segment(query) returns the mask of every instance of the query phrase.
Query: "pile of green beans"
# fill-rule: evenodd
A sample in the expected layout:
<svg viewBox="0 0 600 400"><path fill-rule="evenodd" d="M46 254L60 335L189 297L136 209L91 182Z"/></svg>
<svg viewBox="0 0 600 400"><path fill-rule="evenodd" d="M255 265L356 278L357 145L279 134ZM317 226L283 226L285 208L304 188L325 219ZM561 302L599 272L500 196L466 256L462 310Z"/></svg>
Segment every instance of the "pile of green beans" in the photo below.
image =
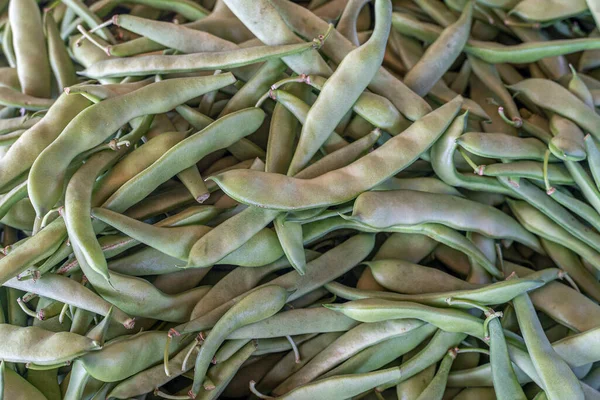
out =
<svg viewBox="0 0 600 400"><path fill-rule="evenodd" d="M371 400L600 400L600 0L0 0L0 400L226 399Z"/></svg>

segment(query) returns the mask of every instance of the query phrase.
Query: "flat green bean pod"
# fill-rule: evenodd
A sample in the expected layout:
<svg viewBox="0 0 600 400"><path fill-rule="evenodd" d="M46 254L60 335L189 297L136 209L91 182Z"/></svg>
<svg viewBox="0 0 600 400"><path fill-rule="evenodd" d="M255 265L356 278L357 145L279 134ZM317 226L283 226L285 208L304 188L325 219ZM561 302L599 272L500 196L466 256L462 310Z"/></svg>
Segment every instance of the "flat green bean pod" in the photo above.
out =
<svg viewBox="0 0 600 400"><path fill-rule="evenodd" d="M135 176L122 186L106 200L102 206L121 213L145 197L160 185L184 169L193 165L203 157L213 151L227 147L255 131L263 122L265 115L263 111L257 108L249 108L229 114L216 121L201 131L187 138L171 148L150 166ZM225 136L222 132L234 132ZM189 151L192 147L195 151Z"/></svg>
<svg viewBox="0 0 600 400"><path fill-rule="evenodd" d="M30 362L42 365L51 365L62 362L71 360L89 352L100 349L100 345L94 341L84 336L66 332L60 332L56 333L37 327L22 327L6 324L0 324L0 330L4 339L0 351L0 355L1 359L11 362L28 363Z"/></svg>
<svg viewBox="0 0 600 400"><path fill-rule="evenodd" d="M539 236L551 241L561 244L568 243L570 247L574 249L596 268L600 270L600 255L596 250L591 248L585 243L570 235L562 226L555 223L546 216L527 203L522 201L507 200L513 212L519 221L525 228Z"/></svg>
<svg viewBox="0 0 600 400"><path fill-rule="evenodd" d="M461 101L460 97L443 106L414 123L401 134L391 139L382 146L346 167L326 173L316 178L303 180L295 178L255 171L231 171L209 178L217 183L224 192L236 200L246 204L280 210L300 210L343 203L354 198L360 193L374 186L397 173L417 158L422 152L426 151L448 126L449 120L457 114ZM276 187L281 188L274 193L265 192L265 187Z"/></svg>
<svg viewBox="0 0 600 400"><path fill-rule="evenodd" d="M411 331L423 326L423 322L412 319L396 320L384 321L368 324L362 324L350 330L340 337L309 362L301 369L289 377L276 388L273 391L274 394L281 395L290 392L293 388L304 385L314 380L331 368L370 346L385 340L400 336L405 336Z"/></svg>
<svg viewBox="0 0 600 400"><path fill-rule="evenodd" d="M517 160L528 160L543 161L547 146L536 138L519 138L501 133L467 132L458 138L457 144L471 153L484 157L500 159ZM557 161L553 157L551 161Z"/></svg>
<svg viewBox="0 0 600 400"><path fill-rule="evenodd" d="M511 194L512 192L504 187L493 178L465 174L458 171L454 162L454 155L458 147L457 140L464 132L466 127L468 112L455 119L439 140L435 142L430 151L432 167L437 176L447 184L457 187L460 187L475 191L483 191L504 194Z"/></svg>
<svg viewBox="0 0 600 400"><path fill-rule="evenodd" d="M237 329L249 324L268 318L278 312L285 304L288 295L286 290L278 286L272 285L267 285L251 293L230 309L223 315L215 325L201 347L196 360L194 376L194 382L191 392L194 395L198 393L202 384L205 379L208 368L212 359L218 348L229 334Z"/></svg>
<svg viewBox="0 0 600 400"><path fill-rule="evenodd" d="M324 306L328 308L342 313L354 319L364 322L374 322L400 318L416 318L430 323L448 332L465 333L480 338L484 337L482 320L467 313L459 310L447 309L441 309L410 302L393 301L380 299L361 299L342 304L329 304Z"/></svg>
<svg viewBox="0 0 600 400"><path fill-rule="evenodd" d="M315 43L311 41L298 44L275 46L263 46L216 52L179 55L153 55L137 57L133 63L131 58L119 58L109 59L97 62L78 73L87 77L96 79L132 76L145 76L157 74L170 74L236 68L257 63L271 59L313 50L320 47L320 42Z"/></svg>
<svg viewBox="0 0 600 400"><path fill-rule="evenodd" d="M288 170L288 175L293 176L305 167L344 116L348 112L372 79L381 65L391 25L391 15L392 7L390 0L375 0L375 28L370 38L365 44L349 53L327 81L314 104L310 109L300 135L298 144Z"/></svg>
<svg viewBox="0 0 600 400"><path fill-rule="evenodd" d="M49 98L51 91L51 73L43 30L43 26L38 4L33 0L23 0L21 1L10 1L8 9L10 25L19 80L24 94L30 96L44 98Z"/></svg>
<svg viewBox="0 0 600 400"><path fill-rule="evenodd" d="M460 230L473 231L494 238L508 238L519 242L543 254L543 250L537 238L519 225L514 219L494 208L462 198L443 194L438 194L407 190L380 192L367 192L359 195L355 201L351 219L375 228L386 228L398 225L413 225L427 223L438 223Z"/></svg>
<svg viewBox="0 0 600 400"><path fill-rule="evenodd" d="M529 99L537 105L571 120L598 139L600 138L600 117L576 96L560 85L550 80L533 79L527 79L514 85L509 86L510 90ZM564 107L566 102L569 107Z"/></svg>
<svg viewBox="0 0 600 400"><path fill-rule="evenodd" d="M523 178L532 179L540 181L544 180L543 163L532 161L515 161L511 162L486 165L481 167L484 176L504 176L516 178ZM550 182L559 185L574 185L575 183L572 177L563 165L555 163L548 165L547 171L547 175Z"/></svg>
<svg viewBox="0 0 600 400"><path fill-rule="evenodd" d="M554 40L539 42L531 42L514 45L504 45L499 43L474 40L468 40L464 48L465 52L491 64L508 63L529 63L538 61L544 58L568 54L580 51L596 49L600 48L600 41L596 38L585 39ZM399 32L405 35L417 38L426 42L433 42L438 38L442 31L438 26L422 22L407 14L394 12L392 18L392 25Z"/></svg>
<svg viewBox="0 0 600 400"><path fill-rule="evenodd" d="M277 397L277 399L296 400L322 396L329 398L349 398L370 390L378 386L394 380L400 379L401 375L401 371L399 366L368 373L336 376L325 379L299 387L284 395Z"/></svg>
<svg viewBox="0 0 600 400"><path fill-rule="evenodd" d="M526 278L519 278L519 280L505 281L497 282L481 288L475 289L436 293L413 295L386 292L362 290L351 288L336 282L327 283L326 287L329 291L338 296L350 300L355 300L371 298L378 298L388 300L408 301L436 307L447 307L446 298L456 297L486 305L502 304L513 299L517 295L543 287L546 283L559 278L560 270L556 269L547 269L539 272ZM467 306L456 305L454 307L465 307Z"/></svg>
<svg viewBox="0 0 600 400"><path fill-rule="evenodd" d="M122 380L150 367L161 360L167 337L164 332L156 331L150 331L115 339L108 343L99 351L89 353L79 359L88 373L94 378L104 382L114 382ZM169 353L174 353L192 340L184 340L173 339L169 347Z"/></svg>
<svg viewBox="0 0 600 400"><path fill-rule="evenodd" d="M319 308L296 309L283 312L261 321L238 329L228 336L228 339L255 339L297 335L311 333L321 333L342 331L344 332L349 330L358 324L356 321L333 311L323 308Z"/></svg>
<svg viewBox="0 0 600 400"><path fill-rule="evenodd" d="M369 84L369 89L375 93L388 98L400 112L410 120L414 121L422 117L431 110L430 106L420 97L384 68L381 67ZM325 30L327 23L313 13L297 4L286 0L273 0L271 2L289 26L303 37L314 37ZM323 53L332 59L337 64L341 63L344 58L354 47L350 41L334 29L322 48Z"/></svg>
<svg viewBox="0 0 600 400"><path fill-rule="evenodd" d="M524 294L516 297L513 301L518 320L528 351L531 355L531 359L545 387L546 393L550 399L583 399L584 395L577 379L567 364L554 350L545 335L541 325L537 317L532 303L527 294Z"/></svg>
<svg viewBox="0 0 600 400"><path fill-rule="evenodd" d="M465 290L474 288L477 286L446 273L433 268L426 267L403 260L391 260L379 259L379 260L364 263L369 267L374 278L379 284L388 289L399 293L414 294L437 293L437 292Z"/></svg>
<svg viewBox="0 0 600 400"><path fill-rule="evenodd" d="M108 315L111 308L111 304L104 300L89 289L74 280L55 274L47 274L35 281L31 280L20 280L14 278L6 282L5 286L36 294L60 302L73 305L79 308L102 315ZM111 315L114 320L122 324L127 328L132 328L134 325L134 320L118 308L114 308Z"/></svg>
<svg viewBox="0 0 600 400"><path fill-rule="evenodd" d="M457 21L445 28L437 39L428 48L419 60L407 73L404 79L405 84L421 96L425 96L459 56L468 39L470 33L473 9L473 3L469 1L464 8L460 17Z"/></svg>

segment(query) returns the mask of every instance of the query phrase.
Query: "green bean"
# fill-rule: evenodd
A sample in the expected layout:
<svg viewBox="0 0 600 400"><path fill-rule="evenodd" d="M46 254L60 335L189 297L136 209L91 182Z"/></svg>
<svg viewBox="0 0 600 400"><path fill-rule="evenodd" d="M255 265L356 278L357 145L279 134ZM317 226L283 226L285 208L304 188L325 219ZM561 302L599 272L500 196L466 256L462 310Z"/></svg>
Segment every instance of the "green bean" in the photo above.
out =
<svg viewBox="0 0 600 400"><path fill-rule="evenodd" d="M68 304L71 304L79 308L103 315L107 315L111 307L110 304L88 289L74 280L54 274L48 274L35 281L31 280L19 280L14 278L6 282L5 286L33 293ZM129 328L133 327L135 321L119 309L115 309L112 315L114 320Z"/></svg>
<svg viewBox="0 0 600 400"><path fill-rule="evenodd" d="M205 155L215 150L226 147L234 143L239 139L252 133L261 125L265 115L261 109L249 108L225 116L207 127L202 131L185 139L172 148L150 166L122 186L104 203L103 207L116 211L122 212L149 194L162 183L170 178L180 171L194 164ZM236 135L222 135L222 131L233 131ZM191 146L198 149L193 152L189 151Z"/></svg>
<svg viewBox="0 0 600 400"><path fill-rule="evenodd" d="M270 283L275 284L288 288L294 287L296 290L289 296L288 301L293 301L335 279L362 262L373 248L374 244L374 235L370 234L360 234L354 236L307 264L305 275L300 275L296 272L292 271L275 279Z"/></svg>
<svg viewBox="0 0 600 400"><path fill-rule="evenodd" d="M3 396L5 399L28 400L48 400L47 397L34 386L28 382L16 372L8 368L5 369L4 374Z"/></svg>
<svg viewBox="0 0 600 400"><path fill-rule="evenodd" d="M77 16L83 20L89 28L95 28L102 23L101 19L92 11L80 0L60 0L65 4L71 9L72 9ZM94 30L101 38L110 42L114 44L115 38L107 28L102 28L98 30Z"/></svg>
<svg viewBox="0 0 600 400"><path fill-rule="evenodd" d="M453 186L465 188L476 191L484 191L503 194L511 194L511 191L505 188L493 178L463 174L457 171L454 161L454 155L458 145L457 140L463 133L465 129L468 114L466 113L461 116L457 117L437 142L435 142L431 149L431 164L437 176L446 183Z"/></svg>
<svg viewBox="0 0 600 400"><path fill-rule="evenodd" d="M329 79L314 104L309 111L299 139L297 147L288 170L288 175L293 176L305 167L344 116L350 109L375 75L382 62L391 23L391 2L387 0L377 0L375 6L375 13L376 25L374 31L369 40L362 46L347 55ZM358 71L356 65L360 65Z"/></svg>
<svg viewBox="0 0 600 400"><path fill-rule="evenodd" d="M236 44L216 36L210 33L188 28L184 25L151 20L125 14L113 15L113 23L118 26L148 38L163 45L185 53L210 52L238 49ZM113 54L117 56L124 56L119 54Z"/></svg>
<svg viewBox="0 0 600 400"><path fill-rule="evenodd" d="M271 96L275 97L278 103L284 105L286 109L296 117L301 124L305 124L310 108L304 101L289 93L281 90L268 91ZM323 147L326 151L331 152L345 146L347 143L340 135L333 131L324 143Z"/></svg>
<svg viewBox="0 0 600 400"><path fill-rule="evenodd" d="M538 61L543 58L563 55L585 50L598 49L600 45L600 40L585 38L583 39L561 40L552 40L544 42L532 42L515 45L504 45L499 43L475 40L468 40L464 48L465 52L490 64L507 63L529 63ZM392 26L399 32L405 35L417 38L426 42L434 42L441 33L442 29L434 25L418 21L412 16L394 12L392 18Z"/></svg>
<svg viewBox="0 0 600 400"><path fill-rule="evenodd" d="M405 77L404 81L407 86L412 89L418 94L422 96L426 95L447 70L460 54L467 41L471 29L472 11L473 13L472 3L467 3L459 19L451 25L445 28L438 38L425 52L419 60L408 72Z"/></svg>
<svg viewBox="0 0 600 400"><path fill-rule="evenodd" d="M458 138L457 143L462 147L471 153L484 157L513 160L513 159L543 161L546 147L542 142L535 138L519 138L505 134L499 133L492 134L481 132L467 132Z"/></svg>
<svg viewBox="0 0 600 400"><path fill-rule="evenodd" d="M196 360L194 376L194 382L191 393L197 394L205 378L208 367L215 353L218 348L229 334L239 328L249 324L269 317L276 313L284 306L287 296L286 290L280 287L273 285L268 285L251 293L230 309L223 315L215 325L201 347Z"/></svg>
<svg viewBox="0 0 600 400"><path fill-rule="evenodd" d="M541 79L528 79L514 85L508 86L510 90L525 96L539 106L556 113L575 122L586 131L588 131L597 138L600 137L599 129L600 119L589 107L573 94L566 89L552 81ZM558 96L563 100L560 102L554 101L554 96ZM563 101L568 103L570 107L565 107Z"/></svg>
<svg viewBox="0 0 600 400"><path fill-rule="evenodd" d="M417 399L417 400L434 399L441 400L444 394L449 372L452 365L457 355L456 349L450 349L444 357L434 377Z"/></svg>
<svg viewBox="0 0 600 400"><path fill-rule="evenodd" d="M268 1L262 0L249 3L237 0L226 0L224 2L230 10L259 40L267 45L272 46L299 43L299 39L286 24L275 8ZM282 57L282 61L286 63L293 71L299 74L309 74L313 73L327 77L331 74L331 70L321 56L318 53L308 52L295 55L291 55ZM262 21L269 20L269 24L265 25Z"/></svg>
<svg viewBox="0 0 600 400"><path fill-rule="evenodd" d="M508 353L508 350L501 325L498 318L493 318L488 325L490 340L490 360L493 383L494 388L496 389L497 395L501 400L506 399L516 399L525 400L526 398L513 369Z"/></svg>
<svg viewBox="0 0 600 400"><path fill-rule="evenodd" d="M9 21L12 33L17 69L20 83L24 95L41 98L49 98L51 87L50 69L44 37L42 21L37 3L33 0L25 0L21 1L10 1L9 6Z"/></svg>
<svg viewBox="0 0 600 400"><path fill-rule="evenodd" d="M429 366L438 362L445 356L449 348L455 347L467 337L462 333L454 333L438 330L430 341L421 351L409 360L400 366L401 373L401 377L378 387L377 390L382 391L390 387L396 386L399 383L419 373Z"/></svg>
<svg viewBox="0 0 600 400"><path fill-rule="evenodd" d="M436 193L450 195L460 197L465 197L463 194L453 187L436 178L430 177L422 177L420 178L391 178L380 185L376 186L371 190L376 191L399 190L408 190L432 193Z"/></svg>
<svg viewBox="0 0 600 400"><path fill-rule="evenodd" d="M326 173L316 178L303 180L254 171L231 171L209 178L216 182L226 194L243 203L281 210L300 210L335 204L340 204L353 198L359 193L378 184L396 173L415 159L435 141L447 127L449 119L456 115L462 99L458 98L411 125L403 134L395 137L379 148L346 167ZM282 189L274 193L270 193L267 199L263 189L259 192L253 189L272 185ZM244 181L243 193L241 185ZM377 169L371 166L377 165Z"/></svg>
<svg viewBox="0 0 600 400"><path fill-rule="evenodd" d="M388 98L400 112L410 120L415 121L429 112L430 108L425 101L409 89L398 79L381 67L369 85L369 89L375 93ZM301 35L305 37L313 37L322 32L326 29L326 22L301 6L285 0L275 0L271 2L281 15L285 22ZM334 30L323 46L322 51L337 64L341 63L344 58L354 47L343 35Z"/></svg>
<svg viewBox="0 0 600 400"><path fill-rule="evenodd" d="M0 200L0 218L3 218L11 209L16 203L27 197L27 182L25 181L14 188L4 195L2 197Z"/></svg>
<svg viewBox="0 0 600 400"><path fill-rule="evenodd" d="M44 150L36 160L32 169L28 187L30 197L39 216L45 215L48 209L53 206L60 194L64 177L64 171L69 162L82 150L88 149L96 145L103 140L103 136L98 134L99 128L95 121L110 113L119 110L118 118L113 118L108 126L103 126L104 138L124 123L138 116L166 111L188 99L204 92L229 84L234 79L231 74L223 74L214 77L186 78L158 82L122 96L99 103L74 118L57 140ZM177 94L165 101L165 94L172 91ZM55 185L49 188L48 179L55 179ZM52 171L48 170L51 163L53 166ZM159 102L157 95L161 98ZM145 106L141 107L142 102Z"/></svg>
<svg viewBox="0 0 600 400"><path fill-rule="evenodd" d="M271 273L288 267L288 263L286 258L282 258L272 263L261 267L249 269L250 268L237 268L215 284L208 294L200 301L196 305L191 315L191 320L206 314L211 310L228 301L254 288L266 276ZM307 259L311 260L317 257L320 253L312 252L307 252Z"/></svg>
<svg viewBox="0 0 600 400"><path fill-rule="evenodd" d="M596 187L600 188L600 151L598 145L594 139L590 135L586 135L584 138L588 160L588 164L593 178L596 185Z"/></svg>
<svg viewBox="0 0 600 400"><path fill-rule="evenodd" d="M596 250L591 248L585 243L572 236L564 229L564 225L559 225L555 223L546 216L527 203L520 201L516 201L508 200L508 203L519 221L525 228L545 239L559 243L567 243L590 262L600 267L600 263L599 256Z"/></svg>
<svg viewBox="0 0 600 400"><path fill-rule="evenodd" d="M27 267L48 257L59 247L66 235L65 226L61 217L51 223L37 235L35 239L29 240L22 245L16 248L8 255L0 260L0 268L3 272L0 276L0 282L3 284L12 278L24 271Z"/></svg>
<svg viewBox="0 0 600 400"><path fill-rule="evenodd" d="M218 261L237 249L260 231L278 215L278 211L266 210L254 207L250 207L240 213L232 217L201 237L194 243L189 252L188 263L188 267L199 268L205 267ZM280 254L270 262L280 257Z"/></svg>
<svg viewBox="0 0 600 400"><path fill-rule="evenodd" d="M475 75L483 82L495 96L506 111L512 123L517 127L518 127L523 123L517 107L511 95L505 87L495 66L482 61L476 57L468 56L468 59Z"/></svg>
<svg viewBox="0 0 600 400"><path fill-rule="evenodd" d="M58 382L58 369L48 370L45 371L29 369L27 373L27 381L40 391L49 400L57 400L62 399L61 392Z"/></svg>
<svg viewBox="0 0 600 400"><path fill-rule="evenodd" d="M86 371L94 378L104 382L116 382L127 378L157 363L162 357L162 349L164 348L167 338L164 332L156 331L150 331L148 332L142 332L122 338L114 339L103 347L100 351L91 352L78 359L83 363L83 365ZM169 353L173 353L183 347L187 344L185 340L180 340L174 339L169 346Z"/></svg>
<svg viewBox="0 0 600 400"><path fill-rule="evenodd" d="M280 214L275 218L274 223L275 230L281 246L292 267L302 275L305 273L306 260L303 243L302 227L300 223L291 221L286 221L286 215Z"/></svg>
<svg viewBox="0 0 600 400"><path fill-rule="evenodd" d="M385 228L400 225L411 225L427 223L439 223L455 229L477 232L493 238L508 238L516 240L537 251L544 252L538 240L518 224L515 220L493 208L463 198L446 195L406 190L383 192L367 192L358 196L355 202L351 219L374 228Z"/></svg>
<svg viewBox="0 0 600 400"><path fill-rule="evenodd" d="M332 293L349 300L356 300L370 298L376 298L388 300L409 301L437 307L448 307L446 299L450 297L458 297L486 305L501 304L509 301L516 296L539 288L543 286L547 283L558 278L560 274L560 270L556 269L547 269L537 273L538 275L525 278L519 281L502 281L478 289L462 290L451 292L434 293L428 294L410 295L386 292L370 291L366 291L350 288L335 282L327 283L326 288ZM467 306L456 305L456 307L461 308Z"/></svg>
<svg viewBox="0 0 600 400"><path fill-rule="evenodd" d="M16 58L14 50L13 41L13 36L12 29L10 23L9 24L5 24L5 28L2 37L2 50L4 55L7 60L8 65L12 68L16 68Z"/></svg>
<svg viewBox="0 0 600 400"><path fill-rule="evenodd" d="M379 284L388 289L396 292L410 294L419 294L468 289L474 288L476 286L433 268L425 267L402 260L384 260L365 262L370 269L375 279Z"/></svg>
<svg viewBox="0 0 600 400"><path fill-rule="evenodd" d="M536 308L548 315L549 317L572 330L576 332L580 332L594 328L598 325L598 316L600 313L600 308L591 300L577 291L559 283L555 282L550 282L542 288L531 292L530 297L534 303ZM531 274L531 270L506 261L505 265L507 272L514 272L521 275ZM566 299L557 304L552 304L551 300L558 297Z"/></svg>
<svg viewBox="0 0 600 400"><path fill-rule="evenodd" d="M60 133L69 122L74 117L91 104L89 101L81 96L68 96L63 93L42 119L21 136L2 158L0 161L0 186L2 191L5 191L13 186L31 166L37 157Z"/></svg>
<svg viewBox="0 0 600 400"><path fill-rule="evenodd" d="M97 343L86 337L66 332L55 333L36 327L27 327L23 328L7 324L1 324L0 328L5 339L0 350L0 358L7 361L14 362L30 362L42 365L50 365L70 360L88 352L101 348Z"/></svg>
<svg viewBox="0 0 600 400"><path fill-rule="evenodd" d="M407 335L412 330L417 329L423 325L421 321L408 319L408 320L383 321L370 324L361 324L347 332L316 356L301 369L289 377L276 388L272 392L277 395L282 395L291 391L294 387L302 386L314 380L322 374L354 355L370 346L394 337Z"/></svg>
<svg viewBox="0 0 600 400"><path fill-rule="evenodd" d="M532 205L576 238L583 242L597 251L600 251L600 247L597 244L594 232L582 224L559 205L529 182L522 180L516 185L509 178L499 177L497 179L506 187L525 199Z"/></svg>
<svg viewBox="0 0 600 400"><path fill-rule="evenodd" d="M514 162L501 163L482 166L481 169L484 176L506 176L516 178L526 178L541 181L544 179L543 174L543 164L535 161L512 161ZM572 177L562 164L549 164L547 171L547 176L549 181L559 185L574 185L575 183Z"/></svg>
<svg viewBox="0 0 600 400"><path fill-rule="evenodd" d="M265 374L258 384L257 389L262 392L270 392L287 378L300 369L343 334L342 332L332 332L319 335L305 342L298 346L299 361L296 357L297 355L292 351L287 354Z"/></svg>
<svg viewBox="0 0 600 400"><path fill-rule="evenodd" d="M389 382L396 379L400 379L401 373L399 366L368 373L336 376L325 379L299 387L284 395L277 398L280 399L293 400L322 396L329 398L350 398L363 392L368 391L379 385Z"/></svg>
<svg viewBox="0 0 600 400"><path fill-rule="evenodd" d="M562 269L569 274L569 275L586 294L597 301L600 297L600 286L590 271L585 268L575 253L560 244L545 239L541 239L541 242L549 257Z"/></svg>
<svg viewBox="0 0 600 400"><path fill-rule="evenodd" d="M60 34L52 13L46 13L43 20L44 28L47 37L50 66L53 72L59 88L64 88L76 84L78 81L74 65L69 56L64 43L60 37Z"/></svg>
<svg viewBox="0 0 600 400"><path fill-rule="evenodd" d="M154 389L163 385L192 368L192 364L188 364L185 369L182 369L182 363L189 353L191 358L198 354L198 343L194 341L179 351L169 362L169 368L171 375L167 377L163 365L157 365L137 373L121 382L111 390L108 396L120 399L128 398L150 392Z"/></svg>
<svg viewBox="0 0 600 400"><path fill-rule="evenodd" d="M96 62L79 73L89 78L109 78L131 76L144 76L156 74L168 74L209 70L237 68L272 59L316 49L320 46L320 42L309 41L299 44L275 46L263 46L256 48L242 48L235 50L216 52L179 55L153 55L137 57L137 63L133 63L130 58L116 58Z"/></svg>
<svg viewBox="0 0 600 400"><path fill-rule="evenodd" d="M364 322L373 322L399 318L417 318L450 332L461 333L467 333L472 336L483 338L483 324L481 320L463 311L447 309L440 309L415 303L394 301L378 299L361 299L342 304L334 304L324 305L328 308L342 313L354 319Z"/></svg>
<svg viewBox="0 0 600 400"><path fill-rule="evenodd" d="M567 364L553 349L545 335L536 314L532 303L527 294L523 294L516 297L513 301L518 320L528 351L531 355L531 360L545 387L545 391L550 399L563 399L561 398L583 399L584 395L577 379Z"/></svg>
<svg viewBox="0 0 600 400"><path fill-rule="evenodd" d="M572 2L566 2L562 0L554 0L550 2L541 10L539 8L539 3L534 0L525 0L516 5L511 11L511 14L514 14L526 20L545 22L548 22L553 20L566 18L572 15L576 15L587 11L586 1L577 0Z"/></svg>
<svg viewBox="0 0 600 400"><path fill-rule="evenodd" d="M304 229L304 239L305 243L309 243L321 237L330 231L343 228L348 228L358 230L364 232L376 232L380 231L410 233L425 235L436 241L447 245L477 259L480 264L484 265L489 272L497 276L501 275L495 266L487 259L483 253L461 234L441 224L432 224L428 223L412 225L396 225L386 228L378 229L351 219L351 218L339 216L316 222L307 225Z"/></svg>

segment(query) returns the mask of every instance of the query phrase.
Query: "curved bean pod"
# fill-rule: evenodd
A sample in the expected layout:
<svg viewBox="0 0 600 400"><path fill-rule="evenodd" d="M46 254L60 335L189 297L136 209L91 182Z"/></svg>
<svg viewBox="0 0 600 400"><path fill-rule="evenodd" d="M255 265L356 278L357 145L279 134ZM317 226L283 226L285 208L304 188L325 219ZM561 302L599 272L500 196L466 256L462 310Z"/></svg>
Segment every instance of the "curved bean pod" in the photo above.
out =
<svg viewBox="0 0 600 400"><path fill-rule="evenodd" d="M300 210L342 203L352 199L362 192L374 186L400 171L430 147L448 126L449 120L457 114L461 101L460 97L415 122L401 134L391 139L382 146L346 167L324 174L316 178L302 180L295 178L255 171L230 171L210 178L227 194L236 200L246 204L280 210ZM266 193L263 187L277 187L281 189L273 193Z"/></svg>
<svg viewBox="0 0 600 400"><path fill-rule="evenodd" d="M362 322L374 322L400 318L416 318L430 323L448 332L465 333L480 338L484 337L482 320L467 313L462 311L451 309L440 309L415 303L385 300L379 299L361 299L342 304L329 304L324 306L332 310L340 312L352 318Z"/></svg>
<svg viewBox="0 0 600 400"><path fill-rule="evenodd" d="M375 0L375 28L370 38L365 44L349 53L343 60L324 86L317 99L309 111L306 121L302 129L297 147L288 170L288 175L293 176L305 167L344 116L350 109L375 75L382 62L385 48L391 25L391 0Z"/></svg>
<svg viewBox="0 0 600 400"><path fill-rule="evenodd" d="M530 299L527 294L523 294L516 297L513 301L518 320L528 351L531 355L531 359L535 368L545 387L546 393L550 399L584 399L584 395L577 379L565 361L554 351L543 330Z"/></svg>
<svg viewBox="0 0 600 400"><path fill-rule="evenodd" d="M229 334L242 326L250 324L272 316L276 313L284 306L287 299L287 291L279 286L272 285L268 285L251 293L230 309L223 315L215 325L201 347L197 357L195 365L194 380L191 391L194 395L198 393L204 380L211 361L218 348Z"/></svg>

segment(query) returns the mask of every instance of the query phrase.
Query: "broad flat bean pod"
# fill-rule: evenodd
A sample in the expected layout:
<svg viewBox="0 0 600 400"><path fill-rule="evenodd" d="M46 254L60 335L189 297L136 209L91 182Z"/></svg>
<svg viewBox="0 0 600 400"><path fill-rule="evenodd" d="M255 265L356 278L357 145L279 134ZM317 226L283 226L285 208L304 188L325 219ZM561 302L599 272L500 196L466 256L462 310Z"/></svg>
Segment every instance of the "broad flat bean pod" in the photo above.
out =
<svg viewBox="0 0 600 400"><path fill-rule="evenodd" d="M510 217L494 208L462 198L443 194L438 194L407 190L380 192L367 192L358 196L355 202L351 219L376 228L385 228L397 225L410 225L426 223L439 223L457 229L477 232L486 236L499 239L506 238L518 241L535 250L543 253L541 246L535 236L529 233Z"/></svg>
<svg viewBox="0 0 600 400"><path fill-rule="evenodd" d="M235 68L253 64L271 59L317 49L322 45L319 40L297 44L274 46L262 46L217 52L179 55L153 55L137 57L134 61L130 58L117 58L98 61L79 73L89 78L100 79L131 76L145 76L157 74L170 74Z"/></svg>
<svg viewBox="0 0 600 400"><path fill-rule="evenodd" d="M53 365L62 362L71 360L91 351L100 350L100 345L94 341L86 337L66 332L60 332L56 333L36 327L22 327L6 324L1 324L0 329L4 338L2 346L0 349L0 357L4 360L11 362L30 363L28 362L44 365Z"/></svg>
<svg viewBox="0 0 600 400"><path fill-rule="evenodd" d="M217 183L222 190L231 197L245 204L280 210L300 210L343 203L354 198L360 193L374 186L400 171L428 149L447 127L450 119L456 116L461 103L460 97L443 106L414 123L401 134L391 139L379 148L347 166L312 179L301 179L254 171L231 171L209 178ZM263 189L267 187L280 187L276 193L266 193Z"/></svg>

